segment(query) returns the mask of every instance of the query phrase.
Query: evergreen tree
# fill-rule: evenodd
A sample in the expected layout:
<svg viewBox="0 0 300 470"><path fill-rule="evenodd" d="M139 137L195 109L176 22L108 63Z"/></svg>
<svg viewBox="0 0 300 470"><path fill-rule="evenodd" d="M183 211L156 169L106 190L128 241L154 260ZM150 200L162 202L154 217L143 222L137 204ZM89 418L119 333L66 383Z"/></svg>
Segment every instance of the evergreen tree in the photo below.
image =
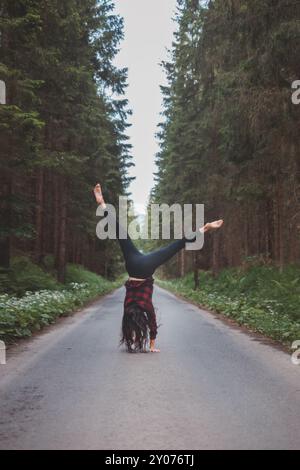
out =
<svg viewBox="0 0 300 470"><path fill-rule="evenodd" d="M12 217L7 217L3 227L5 244L11 239L14 248L29 252L42 264L46 254L53 254L59 280L64 282L66 261L79 262L94 270L104 273L110 258L117 259L109 248L110 243L98 244L95 239L95 206L91 191L94 184L104 176L111 195L118 195L126 192L130 180L127 175L127 169L131 165L130 146L126 135L128 110L127 100L122 96L126 90L127 69L118 70L112 63L123 35L123 20L113 14L113 3L107 0L17 1L4 1L1 29L2 33L1 54L1 78L6 80L10 91L13 86L13 72L19 89L24 89L24 99L18 92L14 101L9 100L7 106L1 107L3 128L7 129L8 113L15 112L19 120L23 119L19 109L10 108L11 103L20 105L27 126L22 135L19 130L13 133L20 150L16 151L3 134L9 152L14 156L10 163L14 180L18 181L18 192L23 200L28 199L31 203L25 217L28 226L34 228L31 242L26 242L23 233L18 226L19 239L12 239ZM0 160L4 165L9 162L2 146ZM14 169L16 157L19 162L19 173ZM9 182L7 172L2 172L5 182ZM5 205L12 212L11 201ZM12 71L17 62L18 72ZM16 124L13 120L9 132ZM6 39L10 34L13 39ZM2 255L7 251L3 248Z"/></svg>
<svg viewBox="0 0 300 470"><path fill-rule="evenodd" d="M178 28L172 48L170 62L164 65L170 85L163 89L165 98L164 107L165 119L159 130L161 149L157 159L158 167L157 180L153 195L157 202L205 202L207 219L223 217L226 222L223 232L208 239L201 260L202 267L212 267L216 273L221 267L239 265L247 256L261 256L269 258L281 266L285 263L299 261L300 250L299 235L299 161L296 150L299 139L298 125L300 108L291 103L291 84L300 74L297 56L300 50L299 33L300 4L291 0L269 0L265 2L244 0L212 0L208 2L179 0L177 13Z"/></svg>
<svg viewBox="0 0 300 470"><path fill-rule="evenodd" d="M31 52L37 40L36 32L39 20L35 7L38 2L30 1L1 0L0 7L0 24L1 32L0 55L0 79L6 83L6 105L0 105L0 206L1 210L0 243L0 267L9 268L12 235L23 238L29 235L32 230L32 226L28 225L24 219L24 215L27 210L27 196L21 193L23 187L18 180L24 174L30 172L38 159L40 148L40 132L44 124L37 111L38 106L37 91L41 85L41 81L32 79L30 62Z"/></svg>

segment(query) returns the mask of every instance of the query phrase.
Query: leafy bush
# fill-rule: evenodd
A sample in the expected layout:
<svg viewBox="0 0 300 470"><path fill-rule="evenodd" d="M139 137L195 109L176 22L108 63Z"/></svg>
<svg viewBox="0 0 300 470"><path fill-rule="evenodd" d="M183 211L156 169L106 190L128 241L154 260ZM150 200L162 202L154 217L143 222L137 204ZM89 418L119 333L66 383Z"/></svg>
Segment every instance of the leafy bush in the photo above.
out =
<svg viewBox="0 0 300 470"><path fill-rule="evenodd" d="M68 265L66 272L67 281L66 285L59 284L52 275L46 272L26 258L21 257L13 260L10 272L3 275L0 294L0 339L8 342L17 338L30 336L35 331L40 330L43 326L51 324L59 317L70 313L82 306L88 301L109 292L120 285L121 281L111 282L76 265Z"/></svg>
<svg viewBox="0 0 300 470"><path fill-rule="evenodd" d="M51 324L59 317L70 313L82 306L86 302L106 293L118 286L118 283L112 283L107 281L99 277L99 282L97 286L95 285L72 283L65 289L57 291L51 291L45 290L37 292L27 292L21 299L7 294L0 295L0 339L7 341L17 338L29 336L35 331L40 330L43 326Z"/></svg>
<svg viewBox="0 0 300 470"><path fill-rule="evenodd" d="M66 284L73 283L87 284L90 286L95 286L99 287L103 286L103 283L108 282L100 276L87 270L83 266L72 264L68 264L66 270Z"/></svg>
<svg viewBox="0 0 300 470"><path fill-rule="evenodd" d="M243 269L227 269L221 272L215 280L210 273L202 272L200 276L201 288L195 291L193 277L190 273L185 278L168 281L159 281L162 286L170 290L183 295L187 298L203 306L234 319L238 323L246 326L253 330L264 334L283 343L288 344L300 338L300 268L296 266L287 266L282 273L275 267L263 265L253 265Z"/></svg>
<svg viewBox="0 0 300 470"><path fill-rule="evenodd" d="M8 272L0 274L0 293L6 293L13 294L17 296L23 296L28 290L33 292L43 290L57 290L61 287L53 276L34 263L27 257L17 257L12 260L10 268Z"/></svg>

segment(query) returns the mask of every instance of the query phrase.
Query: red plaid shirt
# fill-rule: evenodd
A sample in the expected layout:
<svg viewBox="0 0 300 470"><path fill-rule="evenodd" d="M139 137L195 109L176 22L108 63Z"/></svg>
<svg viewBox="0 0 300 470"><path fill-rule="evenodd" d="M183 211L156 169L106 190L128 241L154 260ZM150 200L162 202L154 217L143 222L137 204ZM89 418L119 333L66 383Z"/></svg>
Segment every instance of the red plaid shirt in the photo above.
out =
<svg viewBox="0 0 300 470"><path fill-rule="evenodd" d="M157 335L157 327L156 316L152 301L153 287L154 280L152 277L145 280L141 281L128 280L125 284L126 290L126 294L124 302L124 306L125 308L133 304L137 305L147 313L149 319L150 335L150 339L155 339Z"/></svg>

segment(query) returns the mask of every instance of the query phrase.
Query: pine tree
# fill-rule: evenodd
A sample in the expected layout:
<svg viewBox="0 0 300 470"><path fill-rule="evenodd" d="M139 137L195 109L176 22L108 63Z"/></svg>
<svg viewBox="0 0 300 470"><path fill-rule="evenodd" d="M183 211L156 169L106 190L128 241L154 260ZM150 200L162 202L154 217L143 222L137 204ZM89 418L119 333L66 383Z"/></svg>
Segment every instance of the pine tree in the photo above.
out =
<svg viewBox="0 0 300 470"><path fill-rule="evenodd" d="M109 243L95 243L95 205L91 190L95 183L103 177L114 203L117 195L126 193L130 180L127 175L127 169L131 166L130 145L126 136L128 109L127 100L122 96L126 90L127 69L119 70L112 63L123 35L123 20L113 14L113 2L105 0L27 1L5 2L5 17L0 25L4 37L9 28L18 28L18 37L15 33L9 49L2 47L1 65L2 77L7 78L4 72L14 65L15 58L20 56L18 86L27 92L25 104L27 129L25 138L18 130L15 134L20 150L20 170L18 176L14 170L14 177L22 187L22 197L27 198L31 203L25 217L28 227L35 228L32 241L27 242L19 228L20 239L13 242L13 247L31 253L39 263L43 263L45 255L53 253L59 281L64 281L66 262L79 262L98 272L104 272L109 261L106 256L111 258L113 275L115 254L108 249ZM9 151L13 151L14 159L19 154L5 137ZM18 118L22 117L18 110L4 106L0 112L18 111ZM7 218L5 226L8 231L12 230L11 218ZM1 147L1 161L7 162L7 157ZM3 115L3 126L7 126L7 115ZM27 156L26 138L29 144ZM3 173L5 182L9 180ZM24 78L24 87L20 81ZM18 100L22 99L19 91Z"/></svg>
<svg viewBox="0 0 300 470"><path fill-rule="evenodd" d="M0 6L1 17L0 22L1 33L0 54L0 79L6 83L6 104L0 106L0 188L1 210L0 245L0 267L9 268L10 261L11 241L13 236L23 238L30 235L32 231L32 226L25 223L24 218L27 200L26 195L22 194L23 186L18 180L22 174L31 172L39 157L40 143L40 134L44 124L37 111L38 104L37 93L42 81L32 79L30 61L31 49L35 44L39 18L36 13L36 6L37 2L29 1L2 0Z"/></svg>
<svg viewBox="0 0 300 470"><path fill-rule="evenodd" d="M211 267L216 274L221 267L238 265L248 256L269 257L282 267L284 263L299 261L299 161L296 150L299 139L298 126L300 108L291 104L291 84L300 74L297 56L300 50L299 35L300 5L292 0L269 0L265 2L244 0L214 0L207 2L179 0L177 13L178 28L172 48L170 62L164 65L170 85L162 89L165 97L164 109L165 121L160 125L158 136L161 142L161 151L157 157L158 169L154 197L157 202L205 202L207 219L224 217L226 223L221 234L207 239L205 251L201 257L202 267Z"/></svg>

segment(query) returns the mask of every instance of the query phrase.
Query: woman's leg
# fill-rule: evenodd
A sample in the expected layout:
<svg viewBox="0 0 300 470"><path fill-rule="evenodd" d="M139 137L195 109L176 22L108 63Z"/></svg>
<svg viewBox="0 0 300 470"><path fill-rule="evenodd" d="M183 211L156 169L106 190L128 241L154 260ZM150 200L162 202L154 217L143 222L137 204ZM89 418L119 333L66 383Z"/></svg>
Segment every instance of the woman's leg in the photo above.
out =
<svg viewBox="0 0 300 470"><path fill-rule="evenodd" d="M184 248L187 241L184 237L183 239L174 241L166 247L163 247L148 254L144 255L142 261L144 270L152 275L157 268L168 261L180 251Z"/></svg>
<svg viewBox="0 0 300 470"><path fill-rule="evenodd" d="M167 246L148 254L144 255L136 248L127 232L119 225L118 220L112 220L116 225L117 232L117 237L125 260L126 268L130 277L145 279L152 276L155 270L160 266L168 261L177 253L184 248L187 242L192 242L195 240L196 236L190 239L184 238L173 242ZM221 220L207 224L199 230L203 233L217 230L219 228L223 225L223 221ZM106 209L106 206L99 183L95 188L94 191L96 199L103 209Z"/></svg>
<svg viewBox="0 0 300 470"><path fill-rule="evenodd" d="M107 211L103 214L110 220L112 224L115 224L116 228L116 235L122 251L125 261L129 261L132 256L135 255L141 255L141 254L132 241L127 231L119 224L118 219L114 217L115 216L110 213L108 213Z"/></svg>
<svg viewBox="0 0 300 470"><path fill-rule="evenodd" d="M190 237L184 237L183 239L177 240L173 242L167 246L145 255L143 257L141 261L146 273L146 271L152 275L157 268L165 263L171 259L175 255L185 247L186 243L190 243L195 241L197 235L194 235ZM223 224L223 220L219 220L211 223L208 223L203 227L200 230L201 233L206 233L214 231L220 228Z"/></svg>
<svg viewBox="0 0 300 470"><path fill-rule="evenodd" d="M97 202L104 210L104 216L109 218L110 222L116 226L116 234L125 262L127 270L129 269L129 275L133 277L132 270L133 261L142 255L136 247L132 241L129 235L125 229L119 224L118 219L106 210L107 208L103 196L101 187L98 183L94 189L95 198Z"/></svg>

